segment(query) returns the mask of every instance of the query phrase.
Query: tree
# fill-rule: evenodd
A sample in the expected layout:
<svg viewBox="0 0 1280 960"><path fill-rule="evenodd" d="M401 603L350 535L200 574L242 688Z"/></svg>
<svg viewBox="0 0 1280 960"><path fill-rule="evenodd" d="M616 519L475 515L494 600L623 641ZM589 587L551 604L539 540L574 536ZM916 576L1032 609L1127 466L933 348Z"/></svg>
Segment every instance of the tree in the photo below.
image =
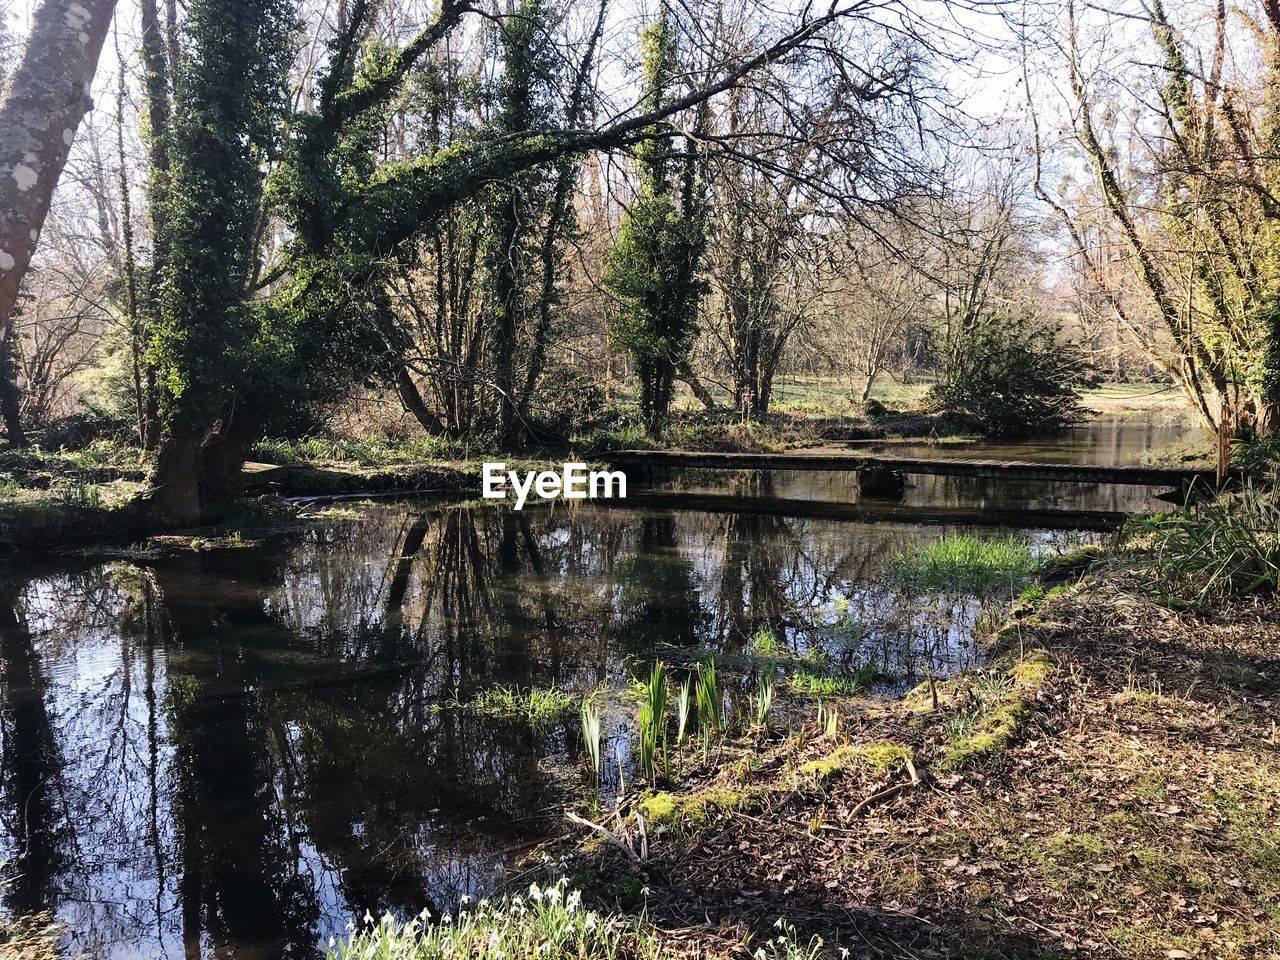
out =
<svg viewBox="0 0 1280 960"><path fill-rule="evenodd" d="M1180 30L1158 0L1143 14L1149 47L1128 66L1095 49L1069 3L1065 41L1056 46L1066 66L1072 129L1062 146L1088 161L1094 181L1091 191L1075 187L1067 177L1061 190L1046 187L1041 171L1059 146L1042 140L1038 124L1034 131L1037 158L1036 192L1059 219L1081 275L1155 364L1182 388L1206 427L1217 430L1224 406L1239 432L1273 433L1280 425L1280 203L1276 190L1280 177L1276 148L1280 138L1280 7L1265 1L1256 13L1218 3L1213 6L1211 31ZM1140 91L1129 102L1133 118L1124 120L1114 91L1118 80ZM1107 250L1125 249L1129 270L1116 271ZM1106 232L1102 244L1089 235L1101 209ZM1146 315L1154 315L1163 329L1154 337L1146 332ZM1207 36L1207 50L1197 49L1191 37Z"/></svg>
<svg viewBox="0 0 1280 960"><path fill-rule="evenodd" d="M706 245L703 178L695 138L686 137L683 150L678 154L667 137L655 136L636 148L638 183L636 199L624 217L618 241L606 261L605 283L621 302L614 335L619 345L630 355L640 381L640 407L646 430L659 436L670 406L677 369L684 364L697 333L697 314L706 285L699 275L700 261ZM668 9L664 6L660 18L641 32L642 62L649 110L659 111L672 100L671 88L678 71L676 43Z"/></svg>
<svg viewBox="0 0 1280 960"><path fill-rule="evenodd" d="M282 90L291 11L283 0L247 11L231 0L198 0L188 11L169 163L169 262L162 315L154 327L152 351L166 432L140 519L149 526L189 526L218 516L238 490L241 468L251 441L274 423L344 397L352 383L395 382L409 346L393 312L387 286L399 255L459 206L520 173L597 150L619 149L663 136L657 126L737 85L746 75L799 47L848 13L841 7L801 20L770 46L722 65L715 79L654 107L598 127L556 128L485 138L385 163L380 146L387 116L408 75L438 41L452 34L470 8L460 0L446 0L435 19L399 49L363 45L375 6L366 0L353 3L331 46L313 101L290 115L288 141L280 140L286 112ZM263 199L281 225L283 257L257 278L255 241ZM275 165L268 190L263 188L268 163Z"/></svg>
<svg viewBox="0 0 1280 960"><path fill-rule="evenodd" d="M89 91L115 6L114 0L41 0L19 64L7 81L0 104L0 341L9 335L21 283L30 264L56 186L82 118L91 105Z"/></svg>

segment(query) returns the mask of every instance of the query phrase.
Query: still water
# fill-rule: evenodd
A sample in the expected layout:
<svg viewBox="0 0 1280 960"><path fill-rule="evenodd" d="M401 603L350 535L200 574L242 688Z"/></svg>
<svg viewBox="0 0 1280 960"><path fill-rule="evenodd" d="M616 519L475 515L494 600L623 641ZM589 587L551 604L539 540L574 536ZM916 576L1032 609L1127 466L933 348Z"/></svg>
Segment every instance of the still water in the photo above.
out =
<svg viewBox="0 0 1280 960"><path fill-rule="evenodd" d="M738 653L760 629L770 629L795 653L822 646L837 669L873 668L889 688L924 673L954 671L982 656L970 640L981 606L967 596L899 597L877 578L886 558L904 546L962 531L946 528L764 516L558 505L516 513L501 507L402 502L367 508L249 548L107 562L10 563L0 573L0 859L10 860L4 911L49 910L67 925L71 952L109 958L314 957L354 914L440 909L493 889L516 859L557 824L561 804L581 788L576 715L551 730L480 716L455 704L496 683L585 689L621 686L638 666L692 648ZM937 478L906 493L922 502L1037 501L1107 510L1133 506L1140 494L1109 489L998 490ZM1180 434L1177 426L1107 420L1057 442L1065 455L1092 462L1124 462ZM778 475L771 495L849 498L847 475ZM625 715L610 715L610 752L624 757L629 741ZM1080 542L1080 535L1023 531L1046 551ZM1008 457L1048 459L1044 451L1003 447Z"/></svg>

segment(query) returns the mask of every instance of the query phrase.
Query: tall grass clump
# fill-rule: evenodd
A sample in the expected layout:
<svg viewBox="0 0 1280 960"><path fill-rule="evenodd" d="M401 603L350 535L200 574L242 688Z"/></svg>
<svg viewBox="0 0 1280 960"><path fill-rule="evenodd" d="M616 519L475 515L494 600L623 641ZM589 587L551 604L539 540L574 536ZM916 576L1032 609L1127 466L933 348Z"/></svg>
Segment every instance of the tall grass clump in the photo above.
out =
<svg viewBox="0 0 1280 960"><path fill-rule="evenodd" d="M978 595L1019 588L1037 569L1038 564L1027 541L1012 537L981 539L969 536L947 538L907 548L890 558L886 573L891 584L906 590L941 591L958 591Z"/></svg>
<svg viewBox="0 0 1280 960"><path fill-rule="evenodd" d="M643 694L639 712L638 723L640 738L640 764L642 774L651 780L656 780L658 757L666 758L666 709L668 692L665 665L661 662L655 662L649 681L642 684Z"/></svg>
<svg viewBox="0 0 1280 960"><path fill-rule="evenodd" d="M657 958L657 946L637 920L585 910L579 892L567 890L566 880L542 889L533 884L527 894L480 901L474 908L460 907L456 917L447 914L433 920L426 912L405 922L388 915L377 921L367 916L365 925L328 949L327 960L470 960L481 956L487 960L527 960L535 957L550 960L619 960L623 958Z"/></svg>
<svg viewBox="0 0 1280 960"><path fill-rule="evenodd" d="M1152 575L1145 580L1165 601L1173 604L1200 606L1234 596L1280 590L1280 504L1275 493L1248 483L1239 493L1203 503L1172 516L1155 519L1139 528L1149 535L1149 544L1127 556L1123 562L1132 570Z"/></svg>

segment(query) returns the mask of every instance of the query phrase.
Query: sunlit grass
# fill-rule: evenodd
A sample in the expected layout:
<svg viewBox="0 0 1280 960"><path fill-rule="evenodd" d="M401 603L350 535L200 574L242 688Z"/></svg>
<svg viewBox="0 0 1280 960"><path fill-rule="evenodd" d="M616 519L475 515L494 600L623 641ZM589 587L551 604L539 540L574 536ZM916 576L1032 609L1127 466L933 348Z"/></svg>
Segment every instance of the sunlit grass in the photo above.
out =
<svg viewBox="0 0 1280 960"><path fill-rule="evenodd" d="M910 590L939 591L960 591L979 595L1001 590L1019 590L1024 581L1035 572L1039 564L1026 541L1012 537L983 539L967 536L947 538L908 548L892 557L887 566L887 576L893 585Z"/></svg>
<svg viewBox="0 0 1280 960"><path fill-rule="evenodd" d="M339 439L314 437L295 440L264 439L256 442L250 456L266 463L285 464L328 461L358 464L364 466L380 466L426 462L449 458L460 453L455 446L439 438L424 436L397 442L383 440Z"/></svg>
<svg viewBox="0 0 1280 960"><path fill-rule="evenodd" d="M536 728L551 726L579 706L579 698L555 687L522 689L517 687L495 686L482 691L473 698L468 705L474 712L495 716L523 718Z"/></svg>
<svg viewBox="0 0 1280 960"><path fill-rule="evenodd" d="M845 676L826 673L812 668L803 668L789 678L789 686L792 694L809 697L834 697L851 695L866 687L870 681L869 671L862 671L851 676Z"/></svg>

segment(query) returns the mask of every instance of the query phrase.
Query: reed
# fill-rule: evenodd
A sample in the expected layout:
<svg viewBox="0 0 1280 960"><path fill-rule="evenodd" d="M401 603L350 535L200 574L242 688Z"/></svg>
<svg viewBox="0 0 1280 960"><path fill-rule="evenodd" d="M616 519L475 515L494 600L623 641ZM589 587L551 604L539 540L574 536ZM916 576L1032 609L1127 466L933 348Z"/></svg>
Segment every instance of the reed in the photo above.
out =
<svg viewBox="0 0 1280 960"><path fill-rule="evenodd" d="M691 681L687 679L681 684L677 697L677 717L678 721L677 736L677 746L681 745L686 735L687 725L690 714L691 698Z"/></svg>
<svg viewBox="0 0 1280 960"><path fill-rule="evenodd" d="M838 733L840 717L837 706L828 707L820 700L817 705L817 726L822 735L830 739L834 739Z"/></svg>
<svg viewBox="0 0 1280 960"><path fill-rule="evenodd" d="M640 736L640 764L642 774L651 780L656 780L658 757L662 757L664 769L666 765L666 711L668 691L665 665L661 662L656 662L649 680L643 684L644 694L639 711L638 724Z"/></svg>
<svg viewBox="0 0 1280 960"><path fill-rule="evenodd" d="M755 721L758 726L766 727L773 702L773 673L771 668L760 674L755 701Z"/></svg>
<svg viewBox="0 0 1280 960"><path fill-rule="evenodd" d="M601 713L597 704L592 699L584 699L581 709L581 721L584 746L589 758L596 785L600 783L602 773L601 732Z"/></svg>
<svg viewBox="0 0 1280 960"><path fill-rule="evenodd" d="M714 658L709 658L699 663L695 696L700 729L709 729L720 730L722 726L721 699Z"/></svg>

